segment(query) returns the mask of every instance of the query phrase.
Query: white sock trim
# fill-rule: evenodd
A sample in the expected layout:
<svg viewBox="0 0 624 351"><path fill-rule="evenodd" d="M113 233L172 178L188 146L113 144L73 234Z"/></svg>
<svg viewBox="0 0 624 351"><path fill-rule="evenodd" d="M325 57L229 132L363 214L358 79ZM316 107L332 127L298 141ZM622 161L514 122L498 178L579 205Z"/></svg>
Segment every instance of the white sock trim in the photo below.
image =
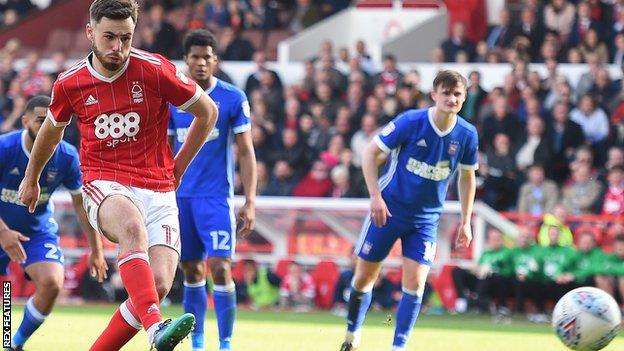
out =
<svg viewBox="0 0 624 351"><path fill-rule="evenodd" d="M233 282L227 285L214 285L213 289L215 292L234 293L235 291L235 283Z"/></svg>
<svg viewBox="0 0 624 351"><path fill-rule="evenodd" d="M34 298L32 297L30 298L29 298L26 304L26 308L27 308L29 313L37 320L42 323L43 323L47 316L38 311L34 304L33 300Z"/></svg>
<svg viewBox="0 0 624 351"><path fill-rule="evenodd" d="M160 322L156 323L153 324L153 325L149 327L147 331L148 335L149 345L153 344L154 339L154 335L156 331L157 331L160 324Z"/></svg>
<svg viewBox="0 0 624 351"><path fill-rule="evenodd" d="M359 290L360 289L355 288L354 283L354 278L351 282L351 283L350 287L354 290L358 292L365 293L371 292L372 291L374 286L374 282L371 284L367 286L363 289Z"/></svg>
<svg viewBox="0 0 624 351"><path fill-rule="evenodd" d="M351 345L355 348L359 347L361 340L361 330L359 329L353 332L347 331L345 337L345 341L351 343Z"/></svg>
<svg viewBox="0 0 624 351"><path fill-rule="evenodd" d="M406 288L402 288L402 292L413 296L415 297L419 297L423 294L420 293L416 290L411 290Z"/></svg>
<svg viewBox="0 0 624 351"><path fill-rule="evenodd" d="M118 267L119 267L123 264L133 259L142 259L146 261L149 265L149 257L147 253L143 252L139 252L129 255L118 261Z"/></svg>
<svg viewBox="0 0 624 351"><path fill-rule="evenodd" d="M183 282L183 284L185 287L194 288L202 287L206 286L206 280L194 283L190 283L186 281Z"/></svg>
<svg viewBox="0 0 624 351"><path fill-rule="evenodd" d="M402 347L394 346L392 347L392 351L405 351L406 349Z"/></svg>
<svg viewBox="0 0 624 351"><path fill-rule="evenodd" d="M119 308L122 316L127 323L134 328L141 331L142 327L141 322L137 320L135 316L131 313L126 304L126 300L122 303L121 303Z"/></svg>

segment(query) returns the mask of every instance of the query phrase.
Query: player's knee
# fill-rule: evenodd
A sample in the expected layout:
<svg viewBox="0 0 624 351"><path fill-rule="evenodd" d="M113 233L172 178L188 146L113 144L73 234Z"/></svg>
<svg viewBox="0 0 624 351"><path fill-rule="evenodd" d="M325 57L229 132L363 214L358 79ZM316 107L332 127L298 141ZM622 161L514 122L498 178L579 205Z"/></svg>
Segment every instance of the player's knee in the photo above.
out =
<svg viewBox="0 0 624 351"><path fill-rule="evenodd" d="M144 223L138 218L128 218L123 225L123 230L126 235L130 238L136 241L145 241L146 239Z"/></svg>
<svg viewBox="0 0 624 351"><path fill-rule="evenodd" d="M228 261L215 261L217 262L212 262L210 266L212 275L214 280L216 281L223 282L231 275L230 270L230 265Z"/></svg>
<svg viewBox="0 0 624 351"><path fill-rule="evenodd" d="M203 261L193 261L191 262L182 262L181 266L184 272L184 278L186 282L192 283L196 283L205 280L205 266Z"/></svg>
<svg viewBox="0 0 624 351"><path fill-rule="evenodd" d="M48 276L50 277L45 277L41 279L40 284L39 284L41 289L46 295L55 297L60 293L62 286L62 281L56 277L52 276Z"/></svg>

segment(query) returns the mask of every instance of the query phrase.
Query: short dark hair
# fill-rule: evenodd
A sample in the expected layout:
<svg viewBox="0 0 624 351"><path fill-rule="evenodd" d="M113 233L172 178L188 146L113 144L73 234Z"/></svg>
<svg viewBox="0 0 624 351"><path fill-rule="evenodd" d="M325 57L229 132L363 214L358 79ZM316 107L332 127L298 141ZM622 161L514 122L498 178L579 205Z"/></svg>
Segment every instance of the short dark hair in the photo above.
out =
<svg viewBox="0 0 624 351"><path fill-rule="evenodd" d="M453 88L459 84L463 85L465 90L467 87L467 82L466 78L456 71L450 70L441 70L436 76L433 82L433 88L434 90L441 86L441 87L446 88Z"/></svg>
<svg viewBox="0 0 624 351"><path fill-rule="evenodd" d="M36 107L41 107L48 108L50 104L51 100L50 97L43 95L38 95L31 97L27 102L25 108L25 113L33 112Z"/></svg>
<svg viewBox="0 0 624 351"><path fill-rule="evenodd" d="M91 5L89 11L91 21L98 23L104 17L114 20L124 20L130 17L136 25L138 16L138 10L139 6L135 0L95 0Z"/></svg>
<svg viewBox="0 0 624 351"><path fill-rule="evenodd" d="M619 171L620 172L624 172L624 166L622 165L614 165L610 167L609 172Z"/></svg>
<svg viewBox="0 0 624 351"><path fill-rule="evenodd" d="M624 234L620 234L616 236L615 235L614 241L617 242L624 242Z"/></svg>
<svg viewBox="0 0 624 351"><path fill-rule="evenodd" d="M216 54L217 46L217 42L215 37L210 31L203 29L196 29L187 33L183 40L183 45L184 55L187 55L189 53L192 46L207 46L212 47L214 53Z"/></svg>

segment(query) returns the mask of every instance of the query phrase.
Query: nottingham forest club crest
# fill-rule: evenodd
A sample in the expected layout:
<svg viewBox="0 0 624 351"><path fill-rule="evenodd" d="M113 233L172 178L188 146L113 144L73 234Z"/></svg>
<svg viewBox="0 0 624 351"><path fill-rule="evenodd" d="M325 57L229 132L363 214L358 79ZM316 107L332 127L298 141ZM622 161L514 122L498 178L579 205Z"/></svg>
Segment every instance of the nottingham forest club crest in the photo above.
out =
<svg viewBox="0 0 624 351"><path fill-rule="evenodd" d="M139 85L139 81L134 81L133 80L131 89L132 101L135 103L141 103L144 101L143 94L143 90L141 86Z"/></svg>

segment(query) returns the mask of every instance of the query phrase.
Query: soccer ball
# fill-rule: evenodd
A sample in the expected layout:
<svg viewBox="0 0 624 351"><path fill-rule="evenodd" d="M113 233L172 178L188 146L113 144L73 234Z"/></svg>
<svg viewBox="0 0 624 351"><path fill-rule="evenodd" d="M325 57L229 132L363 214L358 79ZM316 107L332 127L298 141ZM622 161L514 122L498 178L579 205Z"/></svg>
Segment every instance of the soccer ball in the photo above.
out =
<svg viewBox="0 0 624 351"><path fill-rule="evenodd" d="M621 322L620 310L615 300L608 294L602 290L591 287L582 287L573 290L564 295L557 303L553 312L552 324L559 339L568 347L573 350L584 351L600 350L607 346L619 331Z"/></svg>

